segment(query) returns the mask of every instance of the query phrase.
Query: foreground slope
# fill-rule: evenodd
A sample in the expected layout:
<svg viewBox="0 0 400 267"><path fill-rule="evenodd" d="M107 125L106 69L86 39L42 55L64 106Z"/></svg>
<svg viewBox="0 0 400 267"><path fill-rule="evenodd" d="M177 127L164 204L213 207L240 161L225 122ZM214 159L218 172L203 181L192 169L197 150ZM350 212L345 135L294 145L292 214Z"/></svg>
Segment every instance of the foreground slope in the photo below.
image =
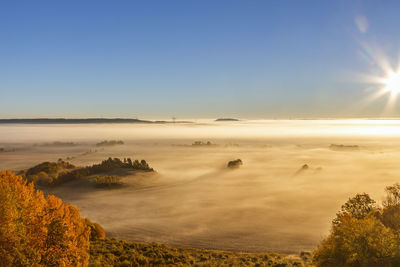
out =
<svg viewBox="0 0 400 267"><path fill-rule="evenodd" d="M98 239L91 241L90 254L90 262L89 266L273 266L277 267L304 266L311 266L311 253L303 253L300 255L287 255L271 253L246 253L201 249L174 247L156 243L129 242L113 239Z"/></svg>
<svg viewBox="0 0 400 267"><path fill-rule="evenodd" d="M64 203L58 198L52 195L45 197L41 191L34 188L33 184L9 171L0 171L0 267L11 266L146 266L266 266L303 266L303 260L298 257L291 257L277 254L259 253L237 253L201 249L181 248L168 246L155 243L150 244L144 243L119 241L115 239L106 239L103 229L99 225L80 217L80 212L75 206Z"/></svg>

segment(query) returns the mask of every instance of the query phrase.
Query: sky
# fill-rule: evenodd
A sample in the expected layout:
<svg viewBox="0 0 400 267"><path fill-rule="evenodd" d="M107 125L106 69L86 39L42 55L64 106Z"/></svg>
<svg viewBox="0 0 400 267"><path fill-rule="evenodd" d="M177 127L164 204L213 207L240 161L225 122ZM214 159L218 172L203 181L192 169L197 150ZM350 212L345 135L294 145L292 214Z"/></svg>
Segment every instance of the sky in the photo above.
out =
<svg viewBox="0 0 400 267"><path fill-rule="evenodd" d="M388 109L389 94L370 100L379 88L362 77L369 75L381 76L385 74L379 67L379 59L385 56L395 70L400 53L400 30L399 1L233 1L185 1L181 0L145 1L41 1L10 1L0 1L0 118L51 117L121 117L167 119L235 117L240 118L326 118L399 116L400 106L394 101Z"/></svg>

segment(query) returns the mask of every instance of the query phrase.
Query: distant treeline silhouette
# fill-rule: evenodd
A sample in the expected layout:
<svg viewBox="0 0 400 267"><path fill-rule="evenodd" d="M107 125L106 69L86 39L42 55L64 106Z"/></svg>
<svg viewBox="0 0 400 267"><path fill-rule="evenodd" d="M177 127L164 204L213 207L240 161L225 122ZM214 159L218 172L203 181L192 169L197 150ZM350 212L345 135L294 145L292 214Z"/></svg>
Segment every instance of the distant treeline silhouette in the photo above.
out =
<svg viewBox="0 0 400 267"><path fill-rule="evenodd" d="M0 123L14 123L37 124L69 124L92 123L165 123L165 121L152 121L136 119L122 118L86 118L78 119L56 118L33 118L31 119L0 119Z"/></svg>
<svg viewBox="0 0 400 267"><path fill-rule="evenodd" d="M332 150L342 151L340 150L352 151L359 150L359 146L357 145L350 145L336 144L332 144L328 147Z"/></svg>
<svg viewBox="0 0 400 267"><path fill-rule="evenodd" d="M192 144L192 146L216 146L216 144L214 144L209 141L205 142L201 141L194 141Z"/></svg>
<svg viewBox="0 0 400 267"><path fill-rule="evenodd" d="M34 146L38 146L53 147L51 146L58 147L71 147L79 145L77 144L79 143L69 142L63 142L59 141L55 141L51 143L35 144L34 145Z"/></svg>
<svg viewBox="0 0 400 267"><path fill-rule="evenodd" d="M105 140L96 144L97 147L107 146L122 145L124 144L124 142L120 140Z"/></svg>
<svg viewBox="0 0 400 267"><path fill-rule="evenodd" d="M144 120L129 118L82 118L78 119L64 118L27 118L25 119L0 119L0 124L19 124L17 123L24 124L76 124L99 123L144 123L148 124L152 123L159 124L168 123L172 123L171 121L158 121L160 120L154 121ZM173 123L190 123L189 121L173 121Z"/></svg>
<svg viewBox="0 0 400 267"><path fill-rule="evenodd" d="M219 119L214 120L218 122L223 121L239 121L239 119L231 118L217 118Z"/></svg>

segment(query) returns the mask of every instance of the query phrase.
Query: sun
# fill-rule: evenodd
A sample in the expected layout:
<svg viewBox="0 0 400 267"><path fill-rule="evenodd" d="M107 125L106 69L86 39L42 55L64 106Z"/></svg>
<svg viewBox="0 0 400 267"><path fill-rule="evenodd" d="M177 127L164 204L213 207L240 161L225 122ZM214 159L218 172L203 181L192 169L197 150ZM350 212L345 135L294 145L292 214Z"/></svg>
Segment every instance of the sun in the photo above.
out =
<svg viewBox="0 0 400 267"><path fill-rule="evenodd" d="M394 56L389 57L379 46L373 45L366 43L362 43L360 52L363 58L367 59L370 67L370 73L361 73L357 77L363 84L367 84L367 86L364 90L369 92L367 96L360 101L361 106L365 107L381 98L386 98L386 104L382 104L382 114L380 115L389 116L398 115L398 111L400 96L400 57L396 59Z"/></svg>
<svg viewBox="0 0 400 267"><path fill-rule="evenodd" d="M400 71L396 71L398 72L390 72L387 76L383 81L384 86L383 89L385 92L389 93L393 96L397 96L400 92Z"/></svg>

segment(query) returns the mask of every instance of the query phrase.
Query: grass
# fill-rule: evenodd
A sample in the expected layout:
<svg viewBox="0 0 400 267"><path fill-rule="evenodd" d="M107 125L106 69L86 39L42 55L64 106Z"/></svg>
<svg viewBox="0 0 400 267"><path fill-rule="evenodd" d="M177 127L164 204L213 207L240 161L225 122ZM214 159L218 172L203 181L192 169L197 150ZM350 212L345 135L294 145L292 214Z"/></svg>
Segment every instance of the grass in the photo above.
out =
<svg viewBox="0 0 400 267"><path fill-rule="evenodd" d="M157 243L130 242L108 238L106 239L96 239L91 241L89 266L185 266L273 266L277 267L304 266L310 266L311 257L310 253L304 252L299 255L288 255L272 253L249 253L233 252L203 249L174 247Z"/></svg>

